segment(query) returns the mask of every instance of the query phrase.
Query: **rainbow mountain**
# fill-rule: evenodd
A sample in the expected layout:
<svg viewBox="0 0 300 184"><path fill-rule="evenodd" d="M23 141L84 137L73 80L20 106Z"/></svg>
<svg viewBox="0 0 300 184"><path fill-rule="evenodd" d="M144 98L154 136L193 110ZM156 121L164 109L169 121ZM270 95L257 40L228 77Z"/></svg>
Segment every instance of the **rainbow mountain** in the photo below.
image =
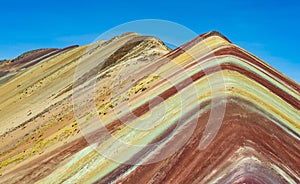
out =
<svg viewBox="0 0 300 184"><path fill-rule="evenodd" d="M300 86L255 56L235 45L218 32L213 31L199 36L178 48L171 50L158 38L131 33L127 33L105 41L99 41L83 46L73 46L62 49L41 49L28 52L14 59L0 62L0 183L231 183L300 183Z"/></svg>

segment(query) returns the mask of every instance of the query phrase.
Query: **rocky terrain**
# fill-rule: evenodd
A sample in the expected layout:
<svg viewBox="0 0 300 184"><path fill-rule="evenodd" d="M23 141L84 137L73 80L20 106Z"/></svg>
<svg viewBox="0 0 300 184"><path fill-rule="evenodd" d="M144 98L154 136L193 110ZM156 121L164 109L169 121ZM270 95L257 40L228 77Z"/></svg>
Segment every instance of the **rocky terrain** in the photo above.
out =
<svg viewBox="0 0 300 184"><path fill-rule="evenodd" d="M26 53L13 60L0 62L0 183L231 183L300 183L300 86L258 58L230 42L227 38L217 32L211 32L199 36L178 48L171 51L158 38L131 33L127 33L113 38L107 41L100 41L84 46L73 46L63 49L44 49Z"/></svg>

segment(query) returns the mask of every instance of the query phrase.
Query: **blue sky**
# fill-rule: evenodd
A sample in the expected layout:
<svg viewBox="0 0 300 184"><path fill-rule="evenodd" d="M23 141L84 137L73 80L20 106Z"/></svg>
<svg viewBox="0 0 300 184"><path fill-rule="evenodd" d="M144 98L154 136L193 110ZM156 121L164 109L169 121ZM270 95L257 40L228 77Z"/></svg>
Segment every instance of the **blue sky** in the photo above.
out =
<svg viewBox="0 0 300 184"><path fill-rule="evenodd" d="M70 1L46 0L40 1L29 0L25 1L1 0L0 3L0 59L12 58L25 51L33 49L49 47L63 47L74 44L85 44L91 42L100 34L114 27L126 22L141 19L160 19L172 21L185 26L199 34L213 30L217 30L225 35L233 42L261 58L271 65L299 83L300 81L300 54L298 47L300 40L300 1L287 1L278 2L273 0L255 1L248 2L240 0L223 2L218 0L210 1L171 1L167 0L161 1L108 1L104 2L97 0L88 0L84 1L74 0Z"/></svg>

